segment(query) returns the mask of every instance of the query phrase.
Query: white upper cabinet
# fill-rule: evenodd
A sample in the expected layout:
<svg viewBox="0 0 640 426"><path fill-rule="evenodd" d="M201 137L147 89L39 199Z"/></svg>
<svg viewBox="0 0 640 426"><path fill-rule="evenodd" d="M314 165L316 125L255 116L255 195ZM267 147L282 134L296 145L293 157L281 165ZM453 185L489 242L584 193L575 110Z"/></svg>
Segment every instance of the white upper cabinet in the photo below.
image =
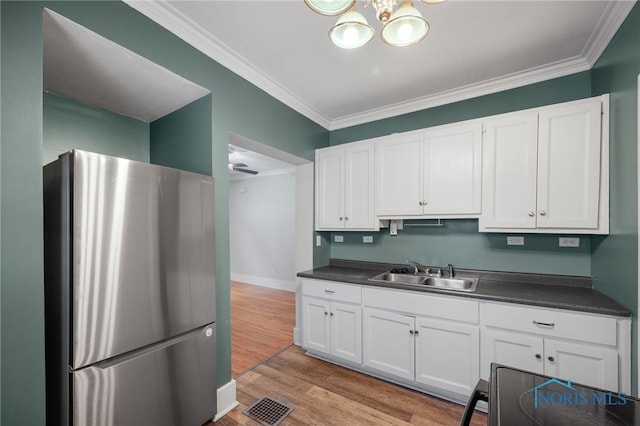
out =
<svg viewBox="0 0 640 426"><path fill-rule="evenodd" d="M404 215L413 216L422 214L422 188L421 184L422 162L422 151L423 137L422 133L412 133L408 134L393 135L380 139L376 144L376 214L380 216L391 216Z"/></svg>
<svg viewBox="0 0 640 426"><path fill-rule="evenodd" d="M481 211L481 159L482 151L481 122L475 122L443 126L433 129L427 130L424 135L423 156L423 214L451 214L456 215L463 214L478 215Z"/></svg>
<svg viewBox="0 0 640 426"><path fill-rule="evenodd" d="M379 217L477 217L481 210L481 123L476 121L436 127L429 129L381 138L376 144L376 212Z"/></svg>
<svg viewBox="0 0 640 426"><path fill-rule="evenodd" d="M316 150L316 230L348 229L359 230L378 230L374 207L374 146L373 142L362 141L324 149Z"/></svg>
<svg viewBox="0 0 640 426"><path fill-rule="evenodd" d="M480 230L488 232L586 233L597 234L608 234L608 113L608 97L603 97L571 102L518 113L507 114L490 118L484 121L482 212L479 222Z"/></svg>

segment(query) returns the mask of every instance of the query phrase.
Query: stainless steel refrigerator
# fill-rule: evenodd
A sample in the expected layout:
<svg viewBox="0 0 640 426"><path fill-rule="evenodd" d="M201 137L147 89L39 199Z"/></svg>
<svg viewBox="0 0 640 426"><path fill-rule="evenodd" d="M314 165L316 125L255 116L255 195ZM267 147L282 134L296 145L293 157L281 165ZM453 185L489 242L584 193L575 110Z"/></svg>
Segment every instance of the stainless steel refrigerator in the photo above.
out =
<svg viewBox="0 0 640 426"><path fill-rule="evenodd" d="M74 150L44 167L46 396L48 425L99 426L198 426L212 419L216 412L215 355L215 309L213 197L212 177L134 161Z"/></svg>

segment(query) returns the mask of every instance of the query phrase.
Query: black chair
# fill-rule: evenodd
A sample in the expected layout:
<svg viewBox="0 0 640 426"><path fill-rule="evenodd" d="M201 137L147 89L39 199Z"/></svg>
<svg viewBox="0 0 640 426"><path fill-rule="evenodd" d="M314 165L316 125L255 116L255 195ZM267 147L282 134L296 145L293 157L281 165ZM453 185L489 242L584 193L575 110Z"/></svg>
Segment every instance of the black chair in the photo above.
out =
<svg viewBox="0 0 640 426"><path fill-rule="evenodd" d="M463 426L469 426L476 405L479 400L488 401L489 397L489 385L487 381L480 379L475 387L470 399L465 408L462 419L460 425Z"/></svg>

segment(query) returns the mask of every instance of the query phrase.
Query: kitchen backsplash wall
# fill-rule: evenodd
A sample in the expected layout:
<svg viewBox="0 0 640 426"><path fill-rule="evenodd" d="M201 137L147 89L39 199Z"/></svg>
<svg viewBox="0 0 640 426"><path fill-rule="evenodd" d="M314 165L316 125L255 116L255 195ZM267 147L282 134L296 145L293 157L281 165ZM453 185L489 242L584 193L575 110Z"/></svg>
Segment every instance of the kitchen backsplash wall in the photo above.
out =
<svg viewBox="0 0 640 426"><path fill-rule="evenodd" d="M451 263L455 267L488 270L571 275L591 276L591 237L580 235L580 246L576 248L559 247L559 235L525 234L507 234L479 233L477 219L452 219L443 221L444 227L406 227L395 236L390 236L387 228L377 232L331 232L331 258L380 262L402 263L409 259L431 266L445 265ZM507 235L524 236L525 246L507 246ZM363 243L363 236L373 236L373 243ZM344 241L340 243L334 241L335 235L342 235Z"/></svg>

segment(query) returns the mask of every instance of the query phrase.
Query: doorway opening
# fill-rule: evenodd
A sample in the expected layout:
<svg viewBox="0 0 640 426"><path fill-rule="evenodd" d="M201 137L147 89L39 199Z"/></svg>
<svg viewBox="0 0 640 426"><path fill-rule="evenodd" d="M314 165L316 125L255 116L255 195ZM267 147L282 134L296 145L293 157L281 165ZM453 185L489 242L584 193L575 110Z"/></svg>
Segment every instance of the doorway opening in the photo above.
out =
<svg viewBox="0 0 640 426"><path fill-rule="evenodd" d="M297 317L296 308L297 272L312 268L313 208L313 168L311 162L271 147L235 134L229 134L229 209L231 304L232 377L236 377L294 343L296 332Z"/></svg>

